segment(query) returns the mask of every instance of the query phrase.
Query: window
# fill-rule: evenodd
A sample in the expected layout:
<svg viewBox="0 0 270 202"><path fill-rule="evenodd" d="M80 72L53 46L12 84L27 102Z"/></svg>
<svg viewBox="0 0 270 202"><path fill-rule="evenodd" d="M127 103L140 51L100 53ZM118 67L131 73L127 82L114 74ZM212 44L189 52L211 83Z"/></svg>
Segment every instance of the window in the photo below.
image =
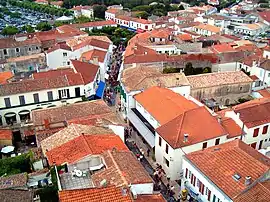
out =
<svg viewBox="0 0 270 202"><path fill-rule="evenodd" d="M212 202L216 202L216 197L217 196L213 195L213 199Z"/></svg>
<svg viewBox="0 0 270 202"><path fill-rule="evenodd" d="M194 175L193 180L192 186L193 185L195 188L196 181L196 177Z"/></svg>
<svg viewBox="0 0 270 202"><path fill-rule="evenodd" d="M3 51L4 55L7 55L7 49L4 49Z"/></svg>
<svg viewBox="0 0 270 202"><path fill-rule="evenodd" d="M25 105L25 99L23 95L21 96L19 96L20 105Z"/></svg>
<svg viewBox="0 0 270 202"><path fill-rule="evenodd" d="M160 136L159 138L159 146L161 146L162 142L162 140Z"/></svg>
<svg viewBox="0 0 270 202"><path fill-rule="evenodd" d="M10 98L4 98L6 108L7 107L11 107L11 105Z"/></svg>
<svg viewBox="0 0 270 202"><path fill-rule="evenodd" d="M67 65L70 65L70 61L69 62L68 60Z"/></svg>
<svg viewBox="0 0 270 202"><path fill-rule="evenodd" d="M31 51L32 50L29 46L28 50Z"/></svg>
<svg viewBox="0 0 270 202"><path fill-rule="evenodd" d="M189 179L190 179L192 174L190 170L189 173Z"/></svg>
<svg viewBox="0 0 270 202"><path fill-rule="evenodd" d="M200 192L202 194L204 194L204 187L205 187L203 183L200 183L199 193Z"/></svg>
<svg viewBox="0 0 270 202"><path fill-rule="evenodd" d="M268 73L268 77L270 77L270 73Z"/></svg>
<svg viewBox="0 0 270 202"><path fill-rule="evenodd" d="M19 48L16 48L16 51L17 53L21 51L20 50Z"/></svg>
<svg viewBox="0 0 270 202"><path fill-rule="evenodd" d="M186 180L188 176L188 169L186 167L185 176Z"/></svg>
<svg viewBox="0 0 270 202"><path fill-rule="evenodd" d="M220 141L220 138L217 138L215 141L215 145L219 145Z"/></svg>
<svg viewBox="0 0 270 202"><path fill-rule="evenodd" d="M242 87L240 87L240 92L242 89Z"/></svg>
<svg viewBox="0 0 270 202"><path fill-rule="evenodd" d="M64 98L69 98L70 97L69 94L69 89L64 89L62 90L58 90L59 98L59 99Z"/></svg>
<svg viewBox="0 0 270 202"><path fill-rule="evenodd" d="M203 142L203 146L202 149L208 148L207 147L207 142L205 142L204 144Z"/></svg>
<svg viewBox="0 0 270 202"><path fill-rule="evenodd" d="M259 133L259 128L255 128L257 129L254 129L253 137L257 137Z"/></svg>
<svg viewBox="0 0 270 202"><path fill-rule="evenodd" d="M268 130L268 125L267 125L263 127L263 130L262 134L266 134Z"/></svg>
<svg viewBox="0 0 270 202"><path fill-rule="evenodd" d="M36 50L40 49L38 48L40 47L36 47Z"/></svg>
<svg viewBox="0 0 270 202"><path fill-rule="evenodd" d="M164 161L167 167L169 167L169 162L164 156Z"/></svg>
<svg viewBox="0 0 270 202"><path fill-rule="evenodd" d="M48 99L48 101L52 101L53 99L53 95L52 91L48 91L47 93Z"/></svg>
<svg viewBox="0 0 270 202"><path fill-rule="evenodd" d="M259 144L259 149L258 147L259 150L262 149L263 141L262 139Z"/></svg>
<svg viewBox="0 0 270 202"><path fill-rule="evenodd" d="M201 182L198 178L197 182L197 186L199 189Z"/></svg>
<svg viewBox="0 0 270 202"><path fill-rule="evenodd" d="M38 93L34 93L36 94L33 94L34 102L35 103L39 103L39 97Z"/></svg>
<svg viewBox="0 0 270 202"><path fill-rule="evenodd" d="M75 90L75 97L80 97L80 87L76 87Z"/></svg>
<svg viewBox="0 0 270 202"><path fill-rule="evenodd" d="M166 144L166 148L165 151L168 155L168 151L169 149L168 144Z"/></svg>
<svg viewBox="0 0 270 202"><path fill-rule="evenodd" d="M67 53L65 51L63 54L63 57L67 57Z"/></svg>

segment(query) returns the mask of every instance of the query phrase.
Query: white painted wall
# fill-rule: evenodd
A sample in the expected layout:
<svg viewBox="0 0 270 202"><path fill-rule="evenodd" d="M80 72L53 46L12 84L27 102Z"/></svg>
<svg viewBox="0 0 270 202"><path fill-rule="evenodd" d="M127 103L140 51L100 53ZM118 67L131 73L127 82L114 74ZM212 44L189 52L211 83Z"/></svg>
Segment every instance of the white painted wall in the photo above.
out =
<svg viewBox="0 0 270 202"><path fill-rule="evenodd" d="M124 126L116 125L108 125L108 126L114 133L120 137L123 142L125 142L124 133L124 129L125 127Z"/></svg>
<svg viewBox="0 0 270 202"><path fill-rule="evenodd" d="M221 72L232 71L236 71L238 67L237 62L228 62L230 63L214 64L212 66L212 71L215 72Z"/></svg>
<svg viewBox="0 0 270 202"><path fill-rule="evenodd" d="M72 52L67 50L59 49L49 53L46 53L46 57L47 65L49 68L50 69L54 69L62 67L66 67L69 66L68 63L72 57ZM64 56L64 53L68 54L66 55L68 56Z"/></svg>
<svg viewBox="0 0 270 202"><path fill-rule="evenodd" d="M153 194L153 183L147 183L143 184L131 184L131 190L134 191L135 191L135 193L139 195L144 194Z"/></svg>
<svg viewBox="0 0 270 202"><path fill-rule="evenodd" d="M223 202L232 202L232 200L224 193L211 181L207 178L194 166L189 161L184 158L183 161L183 165L184 177L182 180L182 187L183 189L185 185L189 187L191 187L192 191L199 194L198 197L199 198L204 202L208 202L207 195L205 194L206 186L211 192L211 197L210 201L212 201L215 194L216 198L217 197L215 201L218 201L218 199ZM188 175L186 179L185 176L186 168L196 177L195 188L191 183L190 184L191 180L188 173ZM204 190L204 194L201 194L197 185L198 178L205 186Z"/></svg>

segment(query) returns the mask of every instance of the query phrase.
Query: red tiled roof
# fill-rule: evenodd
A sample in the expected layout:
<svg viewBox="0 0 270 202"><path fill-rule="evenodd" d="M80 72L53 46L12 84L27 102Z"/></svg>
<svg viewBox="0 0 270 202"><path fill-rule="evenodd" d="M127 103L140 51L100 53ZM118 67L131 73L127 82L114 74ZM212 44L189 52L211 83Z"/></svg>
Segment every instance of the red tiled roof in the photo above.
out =
<svg viewBox="0 0 270 202"><path fill-rule="evenodd" d="M251 75L250 78L254 81L258 80L259 78L255 75Z"/></svg>
<svg viewBox="0 0 270 202"><path fill-rule="evenodd" d="M85 134L87 135L82 135L51 150L46 152L46 155L48 159L50 165L54 164L60 165L64 163L73 163L89 155L96 155L101 154L105 151L113 149L128 151L128 149L119 136L112 134L104 134L92 135L94 134L89 135Z"/></svg>
<svg viewBox="0 0 270 202"><path fill-rule="evenodd" d="M105 11L105 12L109 13L116 14L119 12L119 9L114 9L112 8Z"/></svg>
<svg viewBox="0 0 270 202"><path fill-rule="evenodd" d="M96 49L94 49L83 53L81 56L80 60L82 61L85 60L87 61L92 60L96 57L97 57L98 61L102 63L104 62L105 58L105 57L107 53L108 52Z"/></svg>
<svg viewBox="0 0 270 202"><path fill-rule="evenodd" d="M229 45L226 43L222 44L214 45L211 47L211 49L214 53L218 53L231 52L236 52L234 48L233 48Z"/></svg>
<svg viewBox="0 0 270 202"><path fill-rule="evenodd" d="M84 84L82 76L78 73L74 73L74 74L63 75L61 76L49 78L32 79L15 82L10 83L1 85L0 88L0 95L2 96L16 94L42 90L49 89L54 89L62 87L73 86L82 85Z"/></svg>
<svg viewBox="0 0 270 202"><path fill-rule="evenodd" d="M266 89L265 89L257 91L259 93L260 93L261 96L265 98L270 98L270 88Z"/></svg>
<svg viewBox="0 0 270 202"><path fill-rule="evenodd" d="M270 98L260 98L262 99L257 99L240 104L232 108L234 109L235 113L240 113L240 119L248 128L252 128L270 122L270 115L269 117L270 111Z"/></svg>
<svg viewBox="0 0 270 202"><path fill-rule="evenodd" d="M183 112L178 116L170 121L161 126L156 130L159 135L174 148L178 148L194 144L205 141L225 135L226 131L222 127L216 119L216 118L211 115L205 107L197 107L199 108L190 109ZM184 143L184 135L188 133L188 141ZM183 104L180 101L179 104ZM210 127L204 127L206 126L212 126Z"/></svg>
<svg viewBox="0 0 270 202"><path fill-rule="evenodd" d="M0 49L11 48L21 47L29 45L36 45L40 46L41 45L41 41L36 37L35 37L21 41L17 41L13 38L9 37L11 38L4 38L0 39Z"/></svg>
<svg viewBox="0 0 270 202"><path fill-rule="evenodd" d="M65 42L63 43L58 43L54 45L46 51L48 52L46 53L50 53L56 50L62 49L63 50L71 51L71 49Z"/></svg>
<svg viewBox="0 0 270 202"><path fill-rule="evenodd" d="M238 126L240 125L236 124L234 120L230 118L224 117L223 117L221 121L221 123L223 127L227 133L228 134L228 138L232 138L236 137L241 136L242 132L242 129Z"/></svg>
<svg viewBox="0 0 270 202"><path fill-rule="evenodd" d="M189 34L180 34L182 35L178 35L178 38L183 41L191 41L192 40L192 36Z"/></svg>
<svg viewBox="0 0 270 202"><path fill-rule="evenodd" d="M199 151L187 154L186 157L187 159L220 189L228 196L233 200L247 188L245 184L245 178L250 175L252 182L254 182L268 171L270 167L270 159L238 139L238 140L231 141L220 145L215 146ZM236 174L240 175L242 177L237 181L232 177Z"/></svg>
<svg viewBox="0 0 270 202"><path fill-rule="evenodd" d="M260 17L264 19L265 21L270 22L270 10L269 9L262 12L259 12Z"/></svg>
<svg viewBox="0 0 270 202"><path fill-rule="evenodd" d="M9 71L5 71L7 72L0 72L0 84L4 84L7 83L7 80L13 77L13 73Z"/></svg>
<svg viewBox="0 0 270 202"><path fill-rule="evenodd" d="M62 6L63 5L63 1L51 1L50 4L53 5Z"/></svg>
<svg viewBox="0 0 270 202"><path fill-rule="evenodd" d="M197 26L194 26L194 28L205 30L216 33L218 33L222 30L220 28L209 24L201 24Z"/></svg>
<svg viewBox="0 0 270 202"><path fill-rule="evenodd" d="M145 91L134 96L134 99L155 119L161 124L163 124L171 120L185 111L199 107L196 104L182 96L182 95L176 93L169 89L155 86L147 89Z"/></svg>
<svg viewBox="0 0 270 202"><path fill-rule="evenodd" d="M59 201L62 202L131 202L133 201L128 192L126 196L125 197L122 193L121 188L118 188L114 186L109 186L111 187L95 188L82 189L72 190L65 190L59 191Z"/></svg>
<svg viewBox="0 0 270 202"><path fill-rule="evenodd" d="M75 7L74 7L70 10L80 10L84 9L87 10L85 9L89 10L93 8L90 6L77 6Z"/></svg>
<svg viewBox="0 0 270 202"><path fill-rule="evenodd" d="M71 26L78 28L85 28L96 27L105 26L116 25L118 24L111 20L105 20L103 21L96 21L84 23L76 24L72 24Z"/></svg>
<svg viewBox="0 0 270 202"><path fill-rule="evenodd" d="M57 77L69 74L74 74L74 70L71 68L60 68L62 69L51 70L43 72L33 73L33 77L34 79L49 78Z"/></svg>
<svg viewBox="0 0 270 202"><path fill-rule="evenodd" d="M108 185L113 185L118 187L127 186L131 184L138 184L153 183L152 179L142 165L131 151L126 151L108 150L102 155L106 165L106 169L96 172L91 176L95 186L100 186L100 181L106 178Z"/></svg>
<svg viewBox="0 0 270 202"><path fill-rule="evenodd" d="M76 71L77 72L81 74L84 81L84 84L86 84L90 83L94 81L100 66L92 64L91 63L83 62L76 60L71 60L72 64Z"/></svg>
<svg viewBox="0 0 270 202"><path fill-rule="evenodd" d="M12 140L12 131L8 129L0 129L0 140Z"/></svg>
<svg viewBox="0 0 270 202"><path fill-rule="evenodd" d="M138 195L136 200L134 201L137 202L166 202L166 201L161 194L154 194L150 195Z"/></svg>
<svg viewBox="0 0 270 202"><path fill-rule="evenodd" d="M270 200L270 180L266 180L268 181L256 183L253 187L245 191L238 196L234 199L234 202L248 202L246 201L253 202L269 202Z"/></svg>

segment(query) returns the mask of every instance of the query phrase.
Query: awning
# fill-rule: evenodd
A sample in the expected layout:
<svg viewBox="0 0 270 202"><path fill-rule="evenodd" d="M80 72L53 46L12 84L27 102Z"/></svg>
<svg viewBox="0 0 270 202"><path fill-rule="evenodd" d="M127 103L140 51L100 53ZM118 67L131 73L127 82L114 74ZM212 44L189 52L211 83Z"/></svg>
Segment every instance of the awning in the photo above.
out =
<svg viewBox="0 0 270 202"><path fill-rule="evenodd" d="M4 116L7 118L11 118L10 117L16 116L16 113L12 112L8 112L10 113L6 113Z"/></svg>
<svg viewBox="0 0 270 202"><path fill-rule="evenodd" d="M96 96L100 97L101 98L102 98L105 86L105 83L101 81L100 81L98 85L98 87L96 91Z"/></svg>
<svg viewBox="0 0 270 202"><path fill-rule="evenodd" d="M1 153L5 153L6 154L11 152L14 151L14 146L7 146L1 149Z"/></svg>
<svg viewBox="0 0 270 202"><path fill-rule="evenodd" d="M28 110L23 110L18 113L19 115L23 115L30 114L30 111Z"/></svg>

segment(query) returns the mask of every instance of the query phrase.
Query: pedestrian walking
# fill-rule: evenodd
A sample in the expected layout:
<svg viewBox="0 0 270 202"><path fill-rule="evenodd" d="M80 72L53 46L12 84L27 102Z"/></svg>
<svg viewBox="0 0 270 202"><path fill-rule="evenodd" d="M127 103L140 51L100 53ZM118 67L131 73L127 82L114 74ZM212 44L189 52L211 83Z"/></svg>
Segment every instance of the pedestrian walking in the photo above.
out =
<svg viewBox="0 0 270 202"><path fill-rule="evenodd" d="M147 152L147 157L149 157L150 153L150 149L148 147Z"/></svg>

